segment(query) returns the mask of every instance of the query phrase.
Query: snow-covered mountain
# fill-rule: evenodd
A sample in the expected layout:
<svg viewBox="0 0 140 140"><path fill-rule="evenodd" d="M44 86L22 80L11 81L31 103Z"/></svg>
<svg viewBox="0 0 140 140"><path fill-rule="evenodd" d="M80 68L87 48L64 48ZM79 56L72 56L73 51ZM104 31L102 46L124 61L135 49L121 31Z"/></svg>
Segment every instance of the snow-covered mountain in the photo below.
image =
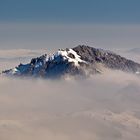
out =
<svg viewBox="0 0 140 140"><path fill-rule="evenodd" d="M93 48L88 46L82 45L77 46L71 49L65 48L67 49L60 49L56 52L55 53L50 55L46 54L36 58L33 58L30 63L26 64L21 64L16 67L12 69L3 71L3 74L9 75L20 76L31 76L35 77L52 78L58 78L67 75L88 75L92 74L101 73L107 68L117 70L139 74L140 72L140 64L137 63L131 60L129 60L114 53L110 51L108 51L101 49Z"/></svg>

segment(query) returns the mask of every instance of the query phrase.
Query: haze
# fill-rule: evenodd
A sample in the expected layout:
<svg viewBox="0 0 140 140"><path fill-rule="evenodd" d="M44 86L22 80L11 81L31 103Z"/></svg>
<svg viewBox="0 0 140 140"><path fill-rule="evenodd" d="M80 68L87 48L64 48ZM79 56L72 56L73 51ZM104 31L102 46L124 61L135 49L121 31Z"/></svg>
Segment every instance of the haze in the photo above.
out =
<svg viewBox="0 0 140 140"><path fill-rule="evenodd" d="M55 50L59 48L71 48L76 46L80 44L83 44L96 47L109 49L130 48L139 48L140 40L139 41L140 31L140 25L130 24L80 24L63 24L35 23L1 23L0 26L0 49L43 49L45 48L50 51Z"/></svg>
<svg viewBox="0 0 140 140"><path fill-rule="evenodd" d="M56 81L37 79L27 79L11 78L0 76L0 100L1 104L0 109L0 140L17 140L21 139L32 140L44 139L55 140L53 139L62 140L75 140L79 139L84 140L132 140L139 140L140 134L139 135L140 127L140 112L139 108L140 98L140 78L134 75L128 74L118 71L110 71L110 70L102 75L95 75L87 79L76 79L70 78L66 80L56 80ZM5 50L0 52L0 53L5 55L12 60L4 59L7 65L7 66L14 65L20 60L14 55L16 53L21 56L21 60L27 62L29 61L23 56L31 57L33 55L39 55L29 50L15 50L13 51ZM130 52L125 54L124 50L119 52L130 56ZM5 68L4 63L1 63L0 67ZM41 53L42 49L35 52ZM136 57L137 61L139 61L138 57ZM2 58L0 62L4 62Z"/></svg>

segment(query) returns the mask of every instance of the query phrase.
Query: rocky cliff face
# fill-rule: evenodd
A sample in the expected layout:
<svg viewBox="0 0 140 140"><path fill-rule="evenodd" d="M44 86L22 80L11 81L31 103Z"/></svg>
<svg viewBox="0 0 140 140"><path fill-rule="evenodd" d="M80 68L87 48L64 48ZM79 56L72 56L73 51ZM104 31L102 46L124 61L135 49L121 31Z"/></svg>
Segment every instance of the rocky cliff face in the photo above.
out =
<svg viewBox="0 0 140 140"><path fill-rule="evenodd" d="M118 70L122 70L123 71L136 73L140 71L140 64L137 63L131 60L129 60L114 53L110 51L107 51L102 49L98 49L87 46L82 45L82 46L80 45L78 46L72 49L77 52L77 54L81 56L81 59L85 61L90 63L91 64L100 63L104 65L105 67Z"/></svg>
<svg viewBox="0 0 140 140"><path fill-rule="evenodd" d="M35 77L52 78L58 78L67 75L86 75L88 70L88 74L92 74L101 73L102 69L98 66L102 64L102 67L116 70L122 70L122 71L134 73L139 74L140 70L140 64L137 63L133 61L127 59L109 51L98 49L83 45L80 45L76 47L71 49L59 50L55 53L51 55L46 54L36 58L33 58L30 63L26 64L21 64L13 69L3 71L3 74L9 75L20 76L31 76Z"/></svg>

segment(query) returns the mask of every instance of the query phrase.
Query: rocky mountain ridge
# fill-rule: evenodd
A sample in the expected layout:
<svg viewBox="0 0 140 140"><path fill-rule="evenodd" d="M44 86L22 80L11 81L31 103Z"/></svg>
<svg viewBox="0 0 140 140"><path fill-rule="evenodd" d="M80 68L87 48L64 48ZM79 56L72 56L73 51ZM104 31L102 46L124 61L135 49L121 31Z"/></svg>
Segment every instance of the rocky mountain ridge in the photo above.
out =
<svg viewBox="0 0 140 140"><path fill-rule="evenodd" d="M59 78L66 75L84 75L84 76L92 74L102 73L102 68L106 68L115 70L119 70L132 73L139 74L140 72L140 64L137 63L131 60L129 60L114 53L110 51L95 48L83 45L79 45L79 46L69 49L68 48L64 49L60 49L55 53L51 55L46 54L36 58L34 58L27 64L21 64L16 67L12 69L3 71L2 73L7 75L14 76L30 76L34 77L53 78ZM101 65L102 67L99 66Z"/></svg>

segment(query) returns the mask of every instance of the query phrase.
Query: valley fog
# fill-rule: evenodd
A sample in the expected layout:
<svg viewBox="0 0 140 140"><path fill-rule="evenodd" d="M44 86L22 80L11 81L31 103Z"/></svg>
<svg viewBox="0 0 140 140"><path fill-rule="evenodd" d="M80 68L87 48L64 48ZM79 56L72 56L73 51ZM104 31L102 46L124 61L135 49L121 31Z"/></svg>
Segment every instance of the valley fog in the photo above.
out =
<svg viewBox="0 0 140 140"><path fill-rule="evenodd" d="M94 75L87 79L76 79L70 78L66 80L49 80L25 78L24 79L16 78L11 78L0 76L0 139L3 140L36 140L41 139L56 140L94 140L139 140L140 134L140 86L140 77L136 75L125 73L118 71L113 71L107 70L104 74L100 75ZM13 67L18 64L19 59L15 58L10 61L10 63L8 59L0 59L0 69L3 69ZM14 58L14 55L10 57L7 52L7 57L4 55L5 58ZM29 54L29 59L33 55ZM29 60L22 59L23 62ZM138 57L135 57L139 63ZM23 55L19 55L24 57Z"/></svg>

